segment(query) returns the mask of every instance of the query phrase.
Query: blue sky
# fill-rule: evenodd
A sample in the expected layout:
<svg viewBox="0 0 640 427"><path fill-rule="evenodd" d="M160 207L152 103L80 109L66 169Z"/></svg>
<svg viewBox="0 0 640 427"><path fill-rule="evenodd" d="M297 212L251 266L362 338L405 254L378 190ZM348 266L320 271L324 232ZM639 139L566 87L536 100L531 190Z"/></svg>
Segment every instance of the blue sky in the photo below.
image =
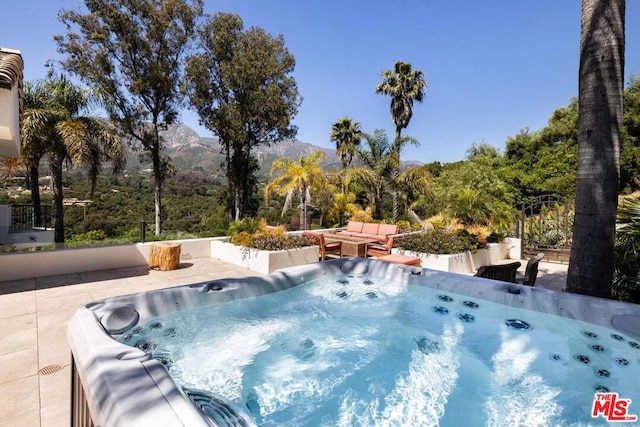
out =
<svg viewBox="0 0 640 427"><path fill-rule="evenodd" d="M466 150L474 143L485 142L503 150L507 138L528 127L534 130L541 128L555 109L565 105L577 94L581 2L577 0L492 0L482 1L402 0L390 1L368 0L205 0L207 13L220 11L238 13L247 26L260 26L272 34L283 34L286 45L296 58L295 77L304 100L294 123L299 127L298 139L325 147L333 147L328 137L332 123L345 115L360 122L364 130L384 129L393 138L394 130L389 111L390 99L373 93L383 70L392 68L396 60L411 62L414 68L424 71L428 84L424 103L414 105L414 115L404 134L415 137L420 143L420 147L410 147L402 154L405 160L449 162L464 159ZM3 24L0 28L0 46L21 50L25 63L25 80L45 78L47 60L59 58L52 37L65 31L56 16L60 8L77 9L84 4L77 0L3 0ZM640 71L640 1L629 0L626 6L626 76ZM199 128L196 114L185 111L180 119L207 137L207 129Z"/></svg>

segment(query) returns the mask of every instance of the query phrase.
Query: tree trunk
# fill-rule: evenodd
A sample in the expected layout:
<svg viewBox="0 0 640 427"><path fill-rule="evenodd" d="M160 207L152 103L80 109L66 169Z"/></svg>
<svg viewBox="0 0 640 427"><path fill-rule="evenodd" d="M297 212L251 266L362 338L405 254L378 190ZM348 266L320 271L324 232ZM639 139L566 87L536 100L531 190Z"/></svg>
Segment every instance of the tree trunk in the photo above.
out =
<svg viewBox="0 0 640 427"><path fill-rule="evenodd" d="M574 231L567 281L567 291L607 298L611 296L614 261L614 246L616 215L619 189L619 150L621 138L624 73L624 26L625 0L582 0L581 49L579 77L579 108L578 161Z"/></svg>
<svg viewBox="0 0 640 427"><path fill-rule="evenodd" d="M163 174L160 148L159 135L156 127L155 135L156 139L154 142L151 152L153 165L154 181L154 195L155 217L155 235L160 237L161 231L161 195L163 178Z"/></svg>
<svg viewBox="0 0 640 427"><path fill-rule="evenodd" d="M399 194L396 187L394 188L392 193L393 201L393 215L392 219L393 223L397 223L399 212ZM397 157L397 163L394 167L393 174L394 185L398 184L396 183L399 176L400 160L400 155L399 151L395 154ZM397 145L401 137L401 127L396 125L396 145Z"/></svg>
<svg viewBox="0 0 640 427"><path fill-rule="evenodd" d="M374 219L378 220L382 219L382 190L378 189L375 194L374 197Z"/></svg>
<svg viewBox="0 0 640 427"><path fill-rule="evenodd" d="M28 166L29 172L29 182L31 195L31 199L34 211L34 225L38 227L43 227L42 218L41 199L39 189L39 166L36 164L32 164Z"/></svg>
<svg viewBox="0 0 640 427"><path fill-rule="evenodd" d="M161 177L156 177L155 181L154 192L155 217L155 235L160 237L161 231L161 209L162 211L161 201L162 181Z"/></svg>
<svg viewBox="0 0 640 427"><path fill-rule="evenodd" d="M343 160L343 168L341 176L341 191L346 201L346 184L345 186L346 172L347 165ZM344 225L344 204L340 204L339 221L339 227L343 227Z"/></svg>
<svg viewBox="0 0 640 427"><path fill-rule="evenodd" d="M162 211L162 197L161 199L162 191L162 166L160 163L160 155L159 150L155 150L153 154L153 179L153 203L155 207L155 226L156 224L155 235L160 236L161 229Z"/></svg>
<svg viewBox="0 0 640 427"><path fill-rule="evenodd" d="M224 142L221 137L220 142L223 146L225 156L225 160L227 183L228 187L227 202L227 210L228 222L230 223L234 220L236 207L235 200L235 189L232 174L230 145L225 138Z"/></svg>
<svg viewBox="0 0 640 427"><path fill-rule="evenodd" d="M241 220L241 197L240 190L237 185L236 187L235 185L234 207L234 218L237 222Z"/></svg>
<svg viewBox="0 0 640 427"><path fill-rule="evenodd" d="M55 209L54 234L54 240L56 248L63 248L65 239L64 232L64 216L63 193L63 187L62 172L64 157L62 154L52 152L50 164L52 177Z"/></svg>
<svg viewBox="0 0 640 427"><path fill-rule="evenodd" d="M306 194L306 188L301 188L301 194L300 215L300 229L303 230L307 230L306 217L307 217Z"/></svg>

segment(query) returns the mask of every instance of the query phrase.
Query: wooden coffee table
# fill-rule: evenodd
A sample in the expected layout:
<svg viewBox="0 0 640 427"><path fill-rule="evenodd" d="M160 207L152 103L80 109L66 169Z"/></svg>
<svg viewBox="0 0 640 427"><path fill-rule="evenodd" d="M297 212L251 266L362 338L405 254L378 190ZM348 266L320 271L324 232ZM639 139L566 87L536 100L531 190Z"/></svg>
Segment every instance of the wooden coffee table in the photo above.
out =
<svg viewBox="0 0 640 427"><path fill-rule="evenodd" d="M366 245L369 243L379 243L379 240L347 237L340 237L329 234L325 234L325 240L334 242L338 241L342 243L342 257L366 257Z"/></svg>

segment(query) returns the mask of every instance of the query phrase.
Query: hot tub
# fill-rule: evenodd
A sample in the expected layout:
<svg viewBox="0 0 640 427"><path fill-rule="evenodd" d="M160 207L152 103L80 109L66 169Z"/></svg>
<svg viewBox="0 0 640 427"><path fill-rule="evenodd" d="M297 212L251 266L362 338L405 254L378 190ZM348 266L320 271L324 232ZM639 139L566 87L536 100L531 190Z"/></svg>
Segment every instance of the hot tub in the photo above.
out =
<svg viewBox="0 0 640 427"><path fill-rule="evenodd" d="M75 425L177 426L324 425L445 425L586 424L606 424L603 405L593 419L591 411L596 393L619 393L620 399L631 399L628 414L640 414L640 306L365 259L342 259L281 270L267 277L223 279L96 301L80 309L70 320L68 334L73 360L73 417ZM184 340L179 349L173 346L177 336ZM242 316L239 329L229 322Z"/></svg>

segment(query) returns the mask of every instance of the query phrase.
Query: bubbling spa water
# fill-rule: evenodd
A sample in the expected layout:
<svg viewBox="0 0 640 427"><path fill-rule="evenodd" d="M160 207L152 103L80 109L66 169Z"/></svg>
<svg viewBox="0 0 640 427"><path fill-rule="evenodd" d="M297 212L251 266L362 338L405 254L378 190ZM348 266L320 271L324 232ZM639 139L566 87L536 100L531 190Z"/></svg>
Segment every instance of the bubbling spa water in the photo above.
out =
<svg viewBox="0 0 640 427"><path fill-rule="evenodd" d="M611 391L632 400L631 412L640 413L640 390L636 376L640 363L640 340L613 329L424 286L411 285L406 282L356 273L318 279L268 295L176 311L158 316L121 333L117 341L144 351L163 364L175 382L188 394L220 398L261 426L360 426L561 425L607 425L603 418L590 417L595 393ZM484 283L470 282L468 286L484 286Z"/></svg>

